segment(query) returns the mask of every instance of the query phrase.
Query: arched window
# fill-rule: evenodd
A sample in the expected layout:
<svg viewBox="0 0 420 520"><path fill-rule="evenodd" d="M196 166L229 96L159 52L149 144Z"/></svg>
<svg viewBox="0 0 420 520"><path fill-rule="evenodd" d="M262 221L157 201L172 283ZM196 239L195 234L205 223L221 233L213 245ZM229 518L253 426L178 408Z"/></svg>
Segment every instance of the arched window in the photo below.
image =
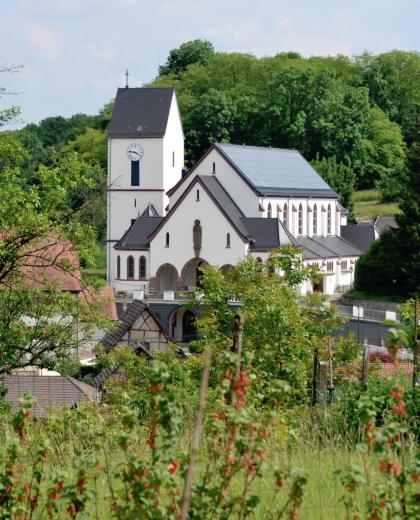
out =
<svg viewBox="0 0 420 520"><path fill-rule="evenodd" d="M127 279L134 279L134 258L131 256L130 255L127 259Z"/></svg>
<svg viewBox="0 0 420 520"><path fill-rule="evenodd" d="M141 255L139 261L139 278L146 278L146 260L145 256Z"/></svg>
<svg viewBox="0 0 420 520"><path fill-rule="evenodd" d="M166 233L165 246L168 247L169 247L170 243L170 236L169 232Z"/></svg>
<svg viewBox="0 0 420 520"><path fill-rule="evenodd" d="M226 236L226 247L229 248L231 247L231 238L230 233L227 233Z"/></svg>
<svg viewBox="0 0 420 520"><path fill-rule="evenodd" d="M316 202L313 209L313 227L312 231L313 235L317 235L318 218L318 214L317 205Z"/></svg>
<svg viewBox="0 0 420 520"><path fill-rule="evenodd" d="M331 204L328 205L327 216L327 234L330 235L331 235L331 223L332 217L331 219L332 213L331 208Z"/></svg>
<svg viewBox="0 0 420 520"><path fill-rule="evenodd" d="M267 218L271 218L272 216L272 210L271 203L268 204L267 213Z"/></svg>
<svg viewBox="0 0 420 520"><path fill-rule="evenodd" d="M288 227L288 208L287 203L284 203L283 212L283 223L286 228Z"/></svg>
<svg viewBox="0 0 420 520"><path fill-rule="evenodd" d="M299 205L298 214L298 233L299 235L303 235L303 209L302 204Z"/></svg>
<svg viewBox="0 0 420 520"><path fill-rule="evenodd" d="M119 254L117 257L117 279L119 279L121 274L121 260Z"/></svg>
<svg viewBox="0 0 420 520"><path fill-rule="evenodd" d="M281 208L279 204L277 204L277 218L280 218L281 214Z"/></svg>

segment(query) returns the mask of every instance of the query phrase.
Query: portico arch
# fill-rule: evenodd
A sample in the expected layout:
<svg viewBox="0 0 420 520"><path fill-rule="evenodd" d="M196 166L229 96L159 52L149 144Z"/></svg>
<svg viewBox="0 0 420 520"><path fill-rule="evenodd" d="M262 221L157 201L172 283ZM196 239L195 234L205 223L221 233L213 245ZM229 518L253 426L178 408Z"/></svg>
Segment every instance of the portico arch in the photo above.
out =
<svg viewBox="0 0 420 520"><path fill-rule="evenodd" d="M176 290L176 286L178 277L178 273L176 269L173 265L169 263L165 263L157 269L156 277L159 281L159 287L161 292L168 290Z"/></svg>
<svg viewBox="0 0 420 520"><path fill-rule="evenodd" d="M186 263L182 269L181 273L181 277L187 290L192 290L195 288L200 287L200 280L202 272L201 270L204 266L209 265L207 261L201 258L193 258Z"/></svg>

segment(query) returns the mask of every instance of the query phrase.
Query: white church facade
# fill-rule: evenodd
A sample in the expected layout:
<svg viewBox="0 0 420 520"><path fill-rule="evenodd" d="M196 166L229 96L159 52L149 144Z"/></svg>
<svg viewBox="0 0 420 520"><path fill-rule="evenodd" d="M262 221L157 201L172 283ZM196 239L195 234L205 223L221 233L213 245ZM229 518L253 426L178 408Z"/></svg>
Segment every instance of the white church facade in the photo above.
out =
<svg viewBox="0 0 420 520"><path fill-rule="evenodd" d="M215 143L187 173L184 169L184 137L175 91L171 88L126 88L118 90L109 132L108 181L108 239L107 244L108 282L116 292L125 294L128 298L139 297L172 298L196 288L201 266L209 263L226 270L248 255L265 260L272 249L291 244L301 249L304 264L317 264L322 277L321 285L314 287L307 281L300 289L302 294L316 290L330 295L352 286L355 264L362 251L341 236L341 226L346 225L346 212L338 201L338 196L297 151L281 149ZM176 321L172 331L175 335Z"/></svg>

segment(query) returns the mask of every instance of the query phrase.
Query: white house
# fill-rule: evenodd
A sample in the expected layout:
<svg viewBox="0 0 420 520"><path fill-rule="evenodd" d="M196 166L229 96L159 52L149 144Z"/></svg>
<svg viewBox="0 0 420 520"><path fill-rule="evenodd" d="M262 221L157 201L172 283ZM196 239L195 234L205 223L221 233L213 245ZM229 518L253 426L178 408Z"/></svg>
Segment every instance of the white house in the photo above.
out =
<svg viewBox="0 0 420 520"><path fill-rule="evenodd" d="M108 280L117 293L125 293L129 298L138 295L172 298L175 294L193 290L199 282L200 266L210 264L226 270L248 255L265 260L271 249L290 244L300 248L305 264L317 264L323 281L315 288L308 281L300 288L302 295L313 290L331 294L351 286L356 262L362 251L341 236L341 226L346 225L346 212L338 201L338 196L303 157L295 150L290 150L215 143L188 172L183 171L184 141L181 122L174 89L135 89L125 88L118 91L109 133L108 244ZM174 334L180 326L176 318L168 325Z"/></svg>

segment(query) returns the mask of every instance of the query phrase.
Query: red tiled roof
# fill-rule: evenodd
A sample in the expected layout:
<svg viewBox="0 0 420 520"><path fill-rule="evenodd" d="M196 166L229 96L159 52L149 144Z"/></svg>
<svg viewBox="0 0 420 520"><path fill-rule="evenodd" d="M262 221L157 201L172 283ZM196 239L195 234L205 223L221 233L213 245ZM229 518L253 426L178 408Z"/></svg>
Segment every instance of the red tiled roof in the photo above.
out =
<svg viewBox="0 0 420 520"><path fill-rule="evenodd" d="M67 239L51 234L50 237L32 241L27 247L19 266L19 270L25 282L34 287L42 287L46 281L56 283L61 290L66 291L78 292L81 291L81 278L78 259L72 243Z"/></svg>
<svg viewBox="0 0 420 520"><path fill-rule="evenodd" d="M104 286L98 291L89 287L86 288L81 292L80 297L83 297L87 303L92 303L99 300L102 305L103 312L103 316L112 320L117 321L118 319L116 304L112 287L108 286Z"/></svg>
<svg viewBox="0 0 420 520"><path fill-rule="evenodd" d="M36 417L46 417L50 411L60 409L64 407L75 407L80 402L89 400L94 402L96 398L96 389L71 377L63 376L44 376L36 375L20 374L18 375L5 375L0 380L5 384L7 391L5 399L12 404L15 408L19 407L20 398L26 393L30 393L36 398L37 402L33 409L33 415Z"/></svg>

